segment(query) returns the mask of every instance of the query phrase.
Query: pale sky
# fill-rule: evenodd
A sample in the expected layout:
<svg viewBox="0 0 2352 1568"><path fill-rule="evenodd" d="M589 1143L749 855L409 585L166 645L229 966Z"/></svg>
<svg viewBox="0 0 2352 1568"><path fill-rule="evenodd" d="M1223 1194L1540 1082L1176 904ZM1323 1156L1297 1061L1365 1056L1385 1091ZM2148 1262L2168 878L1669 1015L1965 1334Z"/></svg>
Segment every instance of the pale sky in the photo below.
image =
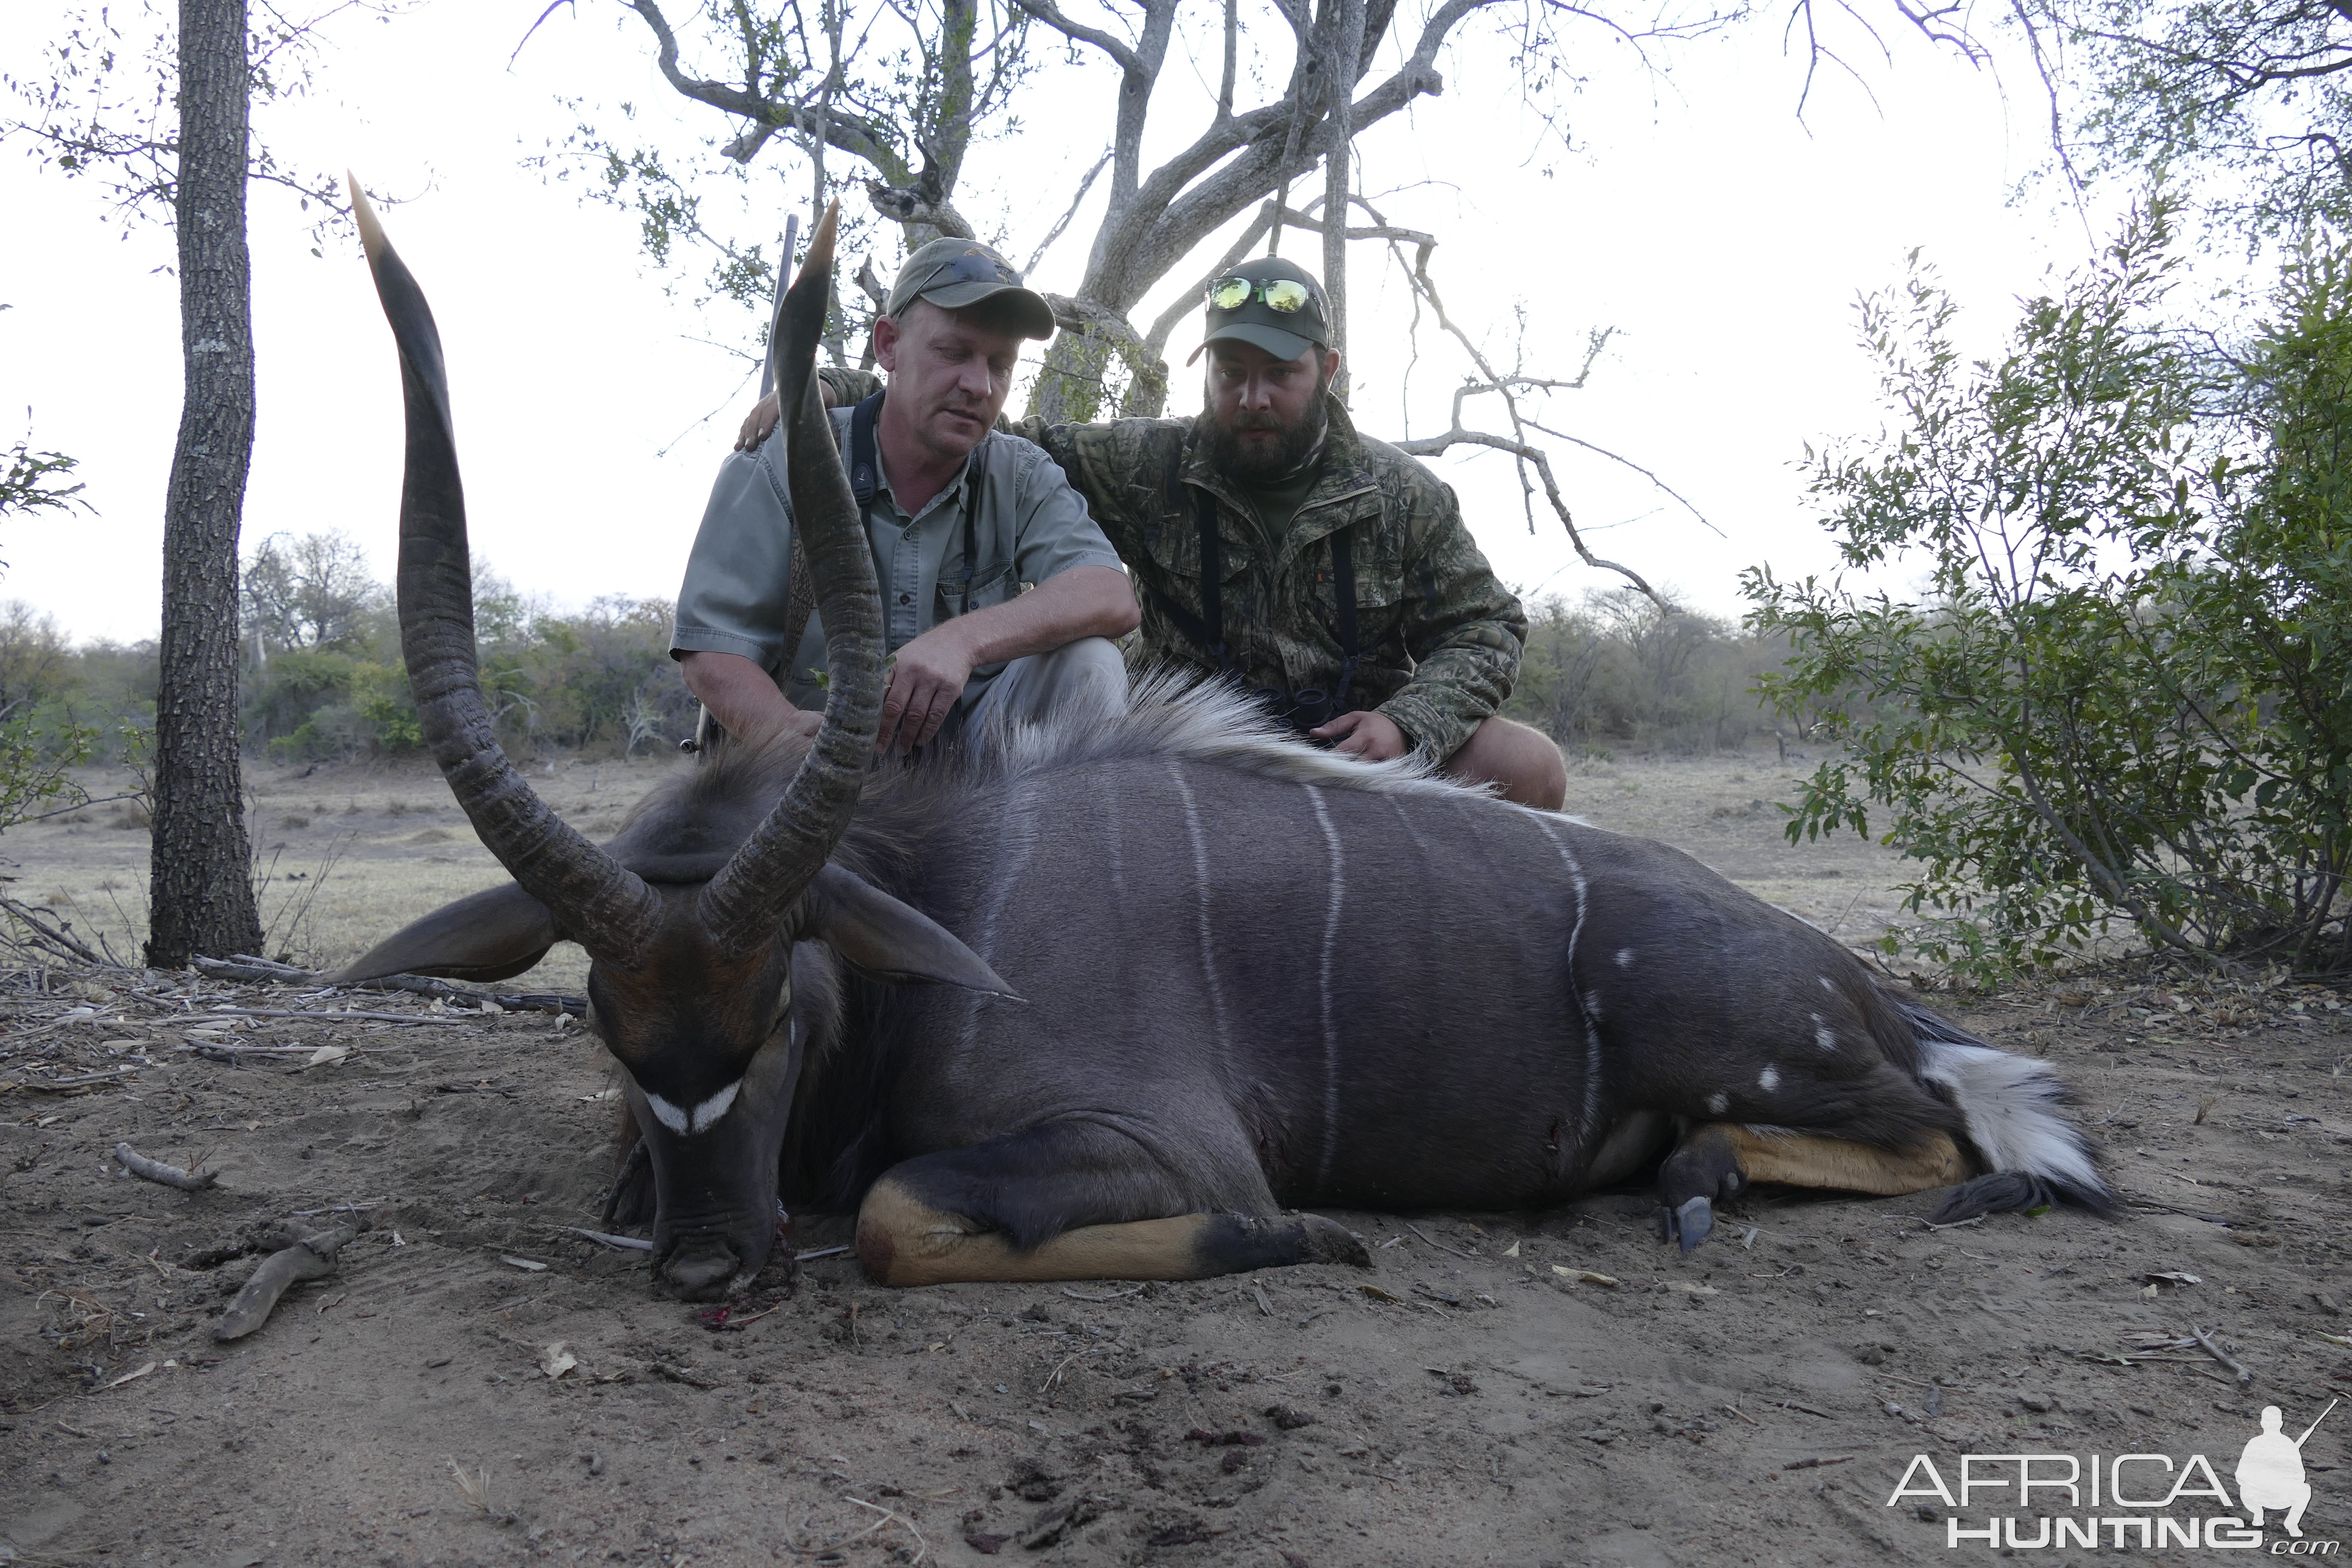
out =
<svg viewBox="0 0 2352 1568"><path fill-rule="evenodd" d="M1571 374L1591 325L1621 331L1586 391L1556 398L1547 421L1652 468L1707 514L1720 538L1631 473L1561 448L1560 479L1593 545L1715 614L1737 613L1739 569L1764 561L1786 575L1834 568L1794 468L1806 445L1879 427L1873 367L1855 343L1854 298L1898 279L1906 252L1922 247L1965 308L1968 340L1989 348L2011 324L2015 296L2041 290L2090 249L2084 220L2046 192L2012 205L2011 187L2042 159L2047 110L2029 72L1971 69L1890 28L1891 68L1846 39L1877 97L1824 75L1802 124L1794 117L1802 62L1782 55L1777 17L1659 53L1672 75L1649 79L1596 29L1580 36L1588 90L1562 104L1581 152L1546 148L1491 45L1442 60L1448 89L1364 139L1365 184L1396 222L1441 235L1433 268L1458 321L1479 323L1507 361L1514 306L1525 305L1528 371ZM319 60L319 94L263 121L288 163L358 173L398 198L385 223L433 302L446 350L476 548L520 587L574 605L603 593L673 596L712 476L743 405L739 363L698 340L715 330L640 257L633 221L522 164L576 121L557 95L637 105L638 124L684 145L722 123L660 82L641 23L597 0L552 16L509 70L506 58L544 0L430 0L404 17L343 26ZM161 508L179 405L180 361L170 233L152 225L124 233L96 191L0 151L0 430L80 458L93 514L11 521L0 538L0 593L49 610L76 638L152 637L159 620ZM390 575L401 447L396 363L352 237L314 258L289 198L259 191L252 221L261 416L244 537L343 528ZM1024 258L1107 140L1108 70L1055 66L1024 103L1025 132L976 153L959 203L985 230L1006 219ZM1613 582L1582 566L1542 509L1529 535L1507 458L1441 458L1476 536L1507 582L1570 595ZM1381 250L1357 246L1351 308L1356 419L1369 434L1401 436L1407 300L1399 286L1376 287ZM1410 435L1439 431L1463 361L1430 333L1412 387ZM29 74L65 5L17 0L0 14L0 69ZM1041 287L1074 288L1092 223L1084 216L1037 271ZM1163 81L1168 142L1195 129L1202 104L1173 65ZM1178 363L1171 413L1198 407L1198 380ZM808 186L777 180L774 227ZM1294 235L1285 251L1315 265L1320 238ZM1174 363L1198 340L1188 326L1170 343Z"/></svg>

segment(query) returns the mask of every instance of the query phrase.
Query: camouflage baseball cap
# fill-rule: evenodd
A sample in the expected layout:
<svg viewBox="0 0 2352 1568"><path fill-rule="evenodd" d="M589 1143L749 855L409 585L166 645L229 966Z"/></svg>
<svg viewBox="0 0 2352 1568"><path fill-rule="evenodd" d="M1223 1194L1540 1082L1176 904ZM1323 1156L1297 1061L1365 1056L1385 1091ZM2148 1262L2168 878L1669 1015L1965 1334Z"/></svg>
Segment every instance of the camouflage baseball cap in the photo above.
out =
<svg viewBox="0 0 2352 1568"><path fill-rule="evenodd" d="M1192 358L1215 342L1234 341L1249 343L1282 360L1297 360L1311 346L1330 344L1324 293L1318 280L1303 267L1276 256L1245 261L1215 281L1207 289L1207 329L1202 346Z"/></svg>
<svg viewBox="0 0 2352 1568"><path fill-rule="evenodd" d="M1004 295L1007 312L1024 336L1039 340L1051 339L1055 330L1054 314L1043 297L1024 287L1021 273L994 250L974 240L942 237L921 246L902 266L886 303L885 313L896 317L919 298L947 310L958 310Z"/></svg>

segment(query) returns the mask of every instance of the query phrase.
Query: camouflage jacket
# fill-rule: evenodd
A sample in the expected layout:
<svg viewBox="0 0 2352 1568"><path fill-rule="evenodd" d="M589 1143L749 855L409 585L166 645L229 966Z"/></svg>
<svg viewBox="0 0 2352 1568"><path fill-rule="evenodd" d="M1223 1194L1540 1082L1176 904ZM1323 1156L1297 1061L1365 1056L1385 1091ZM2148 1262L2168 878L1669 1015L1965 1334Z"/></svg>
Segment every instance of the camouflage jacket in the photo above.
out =
<svg viewBox="0 0 2352 1568"><path fill-rule="evenodd" d="M1343 408L1333 401L1322 474L1270 558L1253 508L1197 447L1192 419L1128 419L1108 424L1048 426L1032 419L1009 427L1053 455L1130 572L1143 612L1140 661L1215 669L1215 658L1187 632L1202 616L1196 490L1217 500L1224 636L1237 677L1252 687L1335 689L1344 666L1330 537L1349 529L1357 601L1358 663L1349 689L1349 708L1378 708L1416 748L1439 760L1453 754L1512 691L1528 623L1517 598L1500 584L1462 521L1454 493L1416 459L1357 433ZM829 369L820 372L838 400L867 396L879 384L866 374Z"/></svg>

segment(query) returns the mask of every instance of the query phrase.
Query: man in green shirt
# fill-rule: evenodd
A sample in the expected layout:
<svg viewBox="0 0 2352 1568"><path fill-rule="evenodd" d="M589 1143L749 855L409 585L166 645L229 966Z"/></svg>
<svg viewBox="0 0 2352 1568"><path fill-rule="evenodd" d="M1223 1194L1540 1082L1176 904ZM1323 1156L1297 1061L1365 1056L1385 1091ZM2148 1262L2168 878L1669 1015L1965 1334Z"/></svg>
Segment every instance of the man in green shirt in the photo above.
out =
<svg viewBox="0 0 2352 1568"><path fill-rule="evenodd" d="M1118 559L1055 464L1033 444L995 430L1023 341L1051 337L1052 311L1000 256L969 240L940 239L917 250L902 269L876 327L877 359L890 374L887 396L876 386L856 408L836 407L833 418L872 545L892 660L877 746L903 752L999 718L1018 721L1072 707L1115 709L1126 700L1126 666L1113 641L1139 624L1133 593ZM796 559L782 441L729 458L714 487L680 592L671 647L688 687L730 735L752 739L789 729L814 733L824 700L815 678L824 666L823 625L814 613L806 564Z"/></svg>
<svg viewBox="0 0 2352 1568"><path fill-rule="evenodd" d="M1128 566L1142 605L1141 659L1220 672L1257 693L1270 710L1339 751L1379 762L1418 750L1465 782L1491 782L1519 803L1557 810L1565 797L1565 764L1548 736L1497 715L1516 679L1528 622L1517 599L1498 582L1462 521L1454 492L1419 461L1359 433L1328 387L1340 358L1329 343L1320 285L1306 269L1276 258L1245 263L1210 290L1204 350L1209 358L1204 411L1197 417L1048 426L1034 419L1012 427L1053 456ZM829 401L850 401L871 391L867 377L831 369L821 371ZM773 420L765 404L746 423L743 440L755 445Z"/></svg>

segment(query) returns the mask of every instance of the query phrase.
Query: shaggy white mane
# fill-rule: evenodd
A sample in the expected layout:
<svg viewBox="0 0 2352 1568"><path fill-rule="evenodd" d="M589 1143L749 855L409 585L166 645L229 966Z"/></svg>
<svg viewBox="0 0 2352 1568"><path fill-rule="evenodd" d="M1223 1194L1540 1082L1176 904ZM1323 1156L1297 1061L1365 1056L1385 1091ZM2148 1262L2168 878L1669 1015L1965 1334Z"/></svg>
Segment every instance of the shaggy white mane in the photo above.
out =
<svg viewBox="0 0 2352 1568"><path fill-rule="evenodd" d="M1433 763L1417 752L1387 763L1366 763L1307 742L1265 714L1244 694L1225 682L1194 672L1163 668L1147 672L1132 681L1124 714L1071 709L1037 724L1002 724L972 738L965 750L964 777L974 784L1007 783L1077 764L1130 759L1180 759L1220 765L1297 783L1384 795L1494 797L1491 786L1465 784L1439 776Z"/></svg>

